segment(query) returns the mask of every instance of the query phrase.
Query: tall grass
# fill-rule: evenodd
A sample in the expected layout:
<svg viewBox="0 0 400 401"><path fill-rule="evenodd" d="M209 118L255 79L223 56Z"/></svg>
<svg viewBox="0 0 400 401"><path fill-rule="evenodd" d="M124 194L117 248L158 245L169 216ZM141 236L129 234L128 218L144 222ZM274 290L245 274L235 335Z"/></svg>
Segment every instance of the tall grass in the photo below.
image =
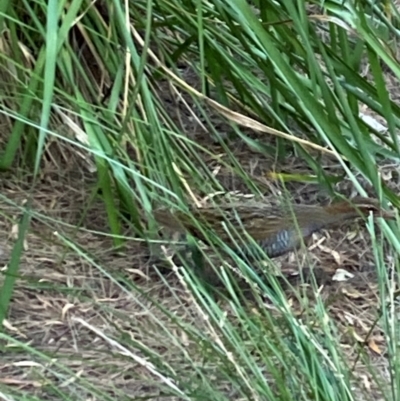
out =
<svg viewBox="0 0 400 401"><path fill-rule="evenodd" d="M263 192L236 160L230 145L237 138L262 156L283 160L293 154L303 158L324 186L334 193L335 189L318 160L322 152L333 155L354 187L364 196L364 182L369 183L375 196L398 205L397 197L382 178L377 165L383 160L398 163L400 109L392 100L384 78L384 70L400 78L396 49L399 16L394 2L328 2L321 9L317 2L291 1L269 2L223 1L89 2L53 2L10 1L0 7L2 32L0 57L2 73L1 115L12 124L1 151L0 166L3 171L27 165L37 178L49 143L55 141L95 162L98 189L100 189L115 247L124 245L122 204L136 235L152 244L158 226L152 219L152 208L161 205L186 210L186 205L205 195L222 189L204 159L221 161L210 144L217 143L225 154L224 164L246 179L249 193ZM157 316L148 316L154 327L176 349L190 373L186 378L152 349L122 334L114 339L125 351L109 358L129 357L152 372L163 396L173 395L181 399L206 399L355 400L362 396L353 387L354 373L339 345L337 328L315 287L314 309L299 295L304 315L295 316L279 284L236 257L235 264L252 288L258 309L257 315L249 312L248 303L228 269L213 266L230 295L231 314L227 318L225 309L208 293L196 276L172 266L186 283L206 327L204 331L175 316L170 310L156 306L199 346L189 351ZM376 244L375 257L381 281L382 326L389 342L388 357L392 363L391 383L399 383L397 333L391 312L395 301L392 293L388 309L385 282L388 278L381 245L371 227L371 234ZM75 376L73 386L57 387L56 380L66 380L75 374L59 366L47 376L53 396L74 400L74 391L104 400L110 396ZM103 268L66 238L65 245L98 268L125 292L141 294L141 288ZM388 124L385 134L367 125L359 115L366 105ZM197 121L203 140L194 139L173 113L185 112ZM47 364L47 355L2 333L2 338ZM385 223L382 232L395 251L400 248L398 228ZM5 279L2 290L2 319L10 305L13 280ZM16 245L9 273L16 277L22 238ZM398 391L394 384L389 392L375 376L387 399L395 399ZM268 295L274 312L264 307L256 288ZM166 87L184 111L165 100ZM226 122L224 134L215 123L215 114ZM196 76L195 86L186 77L187 68ZM224 243L214 249L224 261ZM133 356L139 349L145 359L137 361ZM7 395L29 398L29 394L11 392ZM252 130L264 133L256 139L248 133ZM213 365L213 376L209 376L208 365ZM217 384L228 383L226 392ZM361 71L368 66L369 79ZM275 147L269 136L276 136ZM114 389L121 398L123 391ZM366 392L365 399L374 398Z"/></svg>

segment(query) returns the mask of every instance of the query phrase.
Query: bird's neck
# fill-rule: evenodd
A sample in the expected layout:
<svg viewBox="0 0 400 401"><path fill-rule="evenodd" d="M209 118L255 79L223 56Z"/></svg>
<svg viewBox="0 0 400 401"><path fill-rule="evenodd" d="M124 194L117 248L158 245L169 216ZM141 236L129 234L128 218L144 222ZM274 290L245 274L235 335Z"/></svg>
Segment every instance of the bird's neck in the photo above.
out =
<svg viewBox="0 0 400 401"><path fill-rule="evenodd" d="M355 209L346 204L347 205L332 205L324 208L324 213L320 214L319 218L324 220L326 224L330 225L335 224L339 224L351 219L356 219L354 218L360 217L360 212Z"/></svg>
<svg viewBox="0 0 400 401"><path fill-rule="evenodd" d="M302 213L297 214L297 224L301 227L306 227L310 234L321 229L326 228L332 227L340 225L346 221L359 217L359 213L355 209L345 210L338 210L334 206L330 207L322 208L321 209L312 211L311 209L309 213Z"/></svg>

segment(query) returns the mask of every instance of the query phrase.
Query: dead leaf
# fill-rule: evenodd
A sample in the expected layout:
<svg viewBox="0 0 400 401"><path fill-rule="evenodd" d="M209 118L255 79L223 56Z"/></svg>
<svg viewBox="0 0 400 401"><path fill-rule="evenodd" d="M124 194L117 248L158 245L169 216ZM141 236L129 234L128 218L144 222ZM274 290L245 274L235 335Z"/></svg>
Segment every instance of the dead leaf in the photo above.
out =
<svg viewBox="0 0 400 401"><path fill-rule="evenodd" d="M324 252L331 255L334 259L337 265L342 265L342 259L340 254L336 251L328 247L323 245L320 243L318 243L318 248L322 250Z"/></svg>
<svg viewBox="0 0 400 401"><path fill-rule="evenodd" d="M374 352L379 355L382 355L382 351L381 350L372 337L368 342L368 345L370 349Z"/></svg>
<svg viewBox="0 0 400 401"><path fill-rule="evenodd" d="M333 277L332 276L332 281L346 281L352 278L354 278L354 274L353 274L349 272L344 269L338 268L340 269L337 269Z"/></svg>
<svg viewBox="0 0 400 401"><path fill-rule="evenodd" d="M349 289L343 288L342 289L342 293L346 296L353 299L359 299L364 297L365 296L361 293L353 289L353 291L351 292L347 290Z"/></svg>
<svg viewBox="0 0 400 401"><path fill-rule="evenodd" d="M362 375L363 380L362 380L364 384L366 390L369 391L371 390L371 383L368 377L366 376L368 375Z"/></svg>
<svg viewBox="0 0 400 401"><path fill-rule="evenodd" d="M354 338L357 342L362 343L364 344L365 342L364 338L362 338L354 329L352 333Z"/></svg>

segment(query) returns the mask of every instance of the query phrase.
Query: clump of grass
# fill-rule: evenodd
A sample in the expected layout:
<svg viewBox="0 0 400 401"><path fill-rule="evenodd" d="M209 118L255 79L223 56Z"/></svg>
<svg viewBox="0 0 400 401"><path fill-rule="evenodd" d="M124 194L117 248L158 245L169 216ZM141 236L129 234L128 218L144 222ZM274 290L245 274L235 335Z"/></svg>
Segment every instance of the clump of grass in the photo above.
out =
<svg viewBox="0 0 400 401"><path fill-rule="evenodd" d="M383 244L369 222L369 232L378 273L380 325L387 343L388 376L385 383L366 349L346 341L316 281L307 293L293 288L290 297L279 279L237 258L220 243L212 252L217 256L208 261L225 291L214 298L197 275L186 257L177 264L170 259L171 277L160 276L157 281L146 280L141 266L127 266L118 272L112 269L121 254L105 259L98 251L104 247L95 235L112 240L107 246L126 252L124 260L130 260L127 227L137 242L155 243L159 232L151 211L158 205L181 207L224 189L216 174L222 167L240 177L248 193L265 194L266 190L243 164L256 155L291 170L295 158L303 161L306 173L296 175L297 182L314 180L331 195L344 187L397 204L396 185L380 172L384 162L397 167L399 148L397 133L400 112L390 93L390 79L399 79L399 66L395 56L398 16L394 2L377 5L366 2L321 8L306 2L253 3L237 0L233 2L133 2L127 10L122 2L72 3L63 9L56 1L34 3L6 2L0 6L1 46L2 93L0 101L3 126L0 169L13 171L13 180L28 186L25 197L32 202L48 165L56 169L60 183L66 171L76 171L89 179L67 184L87 194L80 217L67 222L77 228L62 234L63 222L46 218L51 209L37 212L34 207L14 203L10 219L20 232L1 287L1 319L7 331L1 335L7 364L25 371L11 370L15 377L29 377L29 387L1 388L6 397L36 397L31 390L36 388L37 399L164 397L215 399L346 400L397 397L397 330L393 320L396 275L391 276L386 266L394 261L386 256L399 250L397 227L382 222ZM23 298L25 286L41 306L35 331L56 320L69 334L61 348L51 348L55 337L46 342L15 336L5 320L8 310L13 320L13 292ZM62 284L47 270L25 282L27 268L23 246L30 216L52 232L57 225L59 247L53 256L61 270ZM100 194L108 225L107 234L85 227L90 213ZM251 303L227 263L227 252L234 259L229 262L250 288ZM385 133L365 123L365 109L376 120L385 121ZM268 194L279 194L293 183L268 182ZM51 309L60 293L65 304L60 317ZM7 205L14 192L4 191L2 202ZM45 291L47 308L40 303L39 291ZM363 324L349 312L342 318ZM27 316L36 317L27 298ZM40 255L45 241L30 251ZM11 219L23 210L22 224ZM245 147L248 156L240 158L239 146ZM33 171L33 179L26 181L25 170ZM323 166L334 166L334 178ZM145 281L137 284L137 274Z"/></svg>

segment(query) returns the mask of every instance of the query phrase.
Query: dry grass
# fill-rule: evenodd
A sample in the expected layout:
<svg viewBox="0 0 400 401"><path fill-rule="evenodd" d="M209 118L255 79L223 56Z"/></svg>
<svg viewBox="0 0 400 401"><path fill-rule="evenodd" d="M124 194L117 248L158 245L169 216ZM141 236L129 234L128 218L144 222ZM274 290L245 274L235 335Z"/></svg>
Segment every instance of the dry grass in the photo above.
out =
<svg viewBox="0 0 400 401"><path fill-rule="evenodd" d="M199 328L208 336L212 336L201 312L174 272L163 277L157 276L148 262L146 247L134 240L128 241L125 251L113 252L111 241L103 232L107 232L106 219L100 202L92 204L83 220L82 228L75 231L74 226L80 221L90 193L91 181L79 173L81 179L65 176L44 175L34 191L34 209L42 218L34 218L19 272L21 276L15 291L6 327L10 335L46 355L50 360L12 351L4 353L0 365L1 377L0 382L39 394L45 394L50 382L67 387L73 386L72 372L87 381L99 391L115 396L155 395L159 393L158 384L163 380L152 371L151 363L140 354L137 347L129 349L118 340L123 337L156 351L179 376L188 377L193 374L189 358L200 358L199 345L150 301L149 296L158 302L172 314L180 317L188 324ZM355 360L362 344L376 320L379 302L374 262L367 234L360 224L355 224L333 233L323 233L316 237L309 253L302 263L306 269L314 265L314 272L321 287L319 295L326 305L331 318L336 320L340 328L340 342L351 360ZM1 202L2 217L0 221L0 261L3 266L7 265L15 236L14 222L18 219L28 186L27 182L13 182L11 177L2 188L2 195L11 202ZM388 369L385 357L385 344L379 328L375 328L367 341L371 356L383 373ZM284 276L297 287L298 262L292 254L278 260ZM90 256L86 258L66 248L54 234L55 232L70 238ZM288 287L287 295L296 313L304 313L304 299L299 299ZM333 279L339 268L352 274L353 278L341 282ZM229 384L218 379L217 366L207 366L221 390ZM371 385L366 371L359 362L358 367L362 386ZM142 292L127 287L118 277L135 284ZM306 300L312 311L314 293ZM61 366L71 370L62 374ZM224 307L229 315L229 306L225 303ZM388 268L393 263L388 256ZM167 334L174 333L175 340ZM97 268L89 259L98 263Z"/></svg>
<svg viewBox="0 0 400 401"><path fill-rule="evenodd" d="M162 275L156 274L145 245L132 237L124 249L116 252L109 237L106 218L101 201L89 202L95 180L93 176L81 169L80 157L65 157L65 149L59 153L57 145L43 169L41 180L34 188L33 199L34 218L29 232L10 311L6 324L6 332L13 338L37 350L40 354L16 352L13 343L3 344L5 351L0 361L0 383L48 399L61 399L51 386L69 390L81 400L90 396L77 381L86 380L86 386L116 399L124 397L152 397L156 399L169 399L160 391L160 382L173 389L175 385L153 370L152 361L137 350L142 347L155 351L174 376L190 382L196 375L192 365L202 366L203 351L197 340L192 338L173 320L154 305L154 301L208 338L214 336L205 317L175 272ZM309 311L315 311L316 298L323 300L330 317L337 322L339 340L350 361L357 360L360 349L371 357L382 376L388 378L388 362L385 357L385 339L375 322L378 316L379 301L376 271L369 236L362 223L355 223L335 232L324 232L316 236L307 255L288 255L277 260L283 275L296 289L287 287L287 296L295 314L304 315L306 304ZM15 238L15 226L30 186L30 176L19 173L2 177L1 192L3 196L0 207L0 263L2 267L8 263ZM279 163L274 160L267 160L245 148L241 141L232 141L230 146L243 167L258 181L267 196L274 196L282 191L281 186L267 179L265 173L272 171L309 171L304 163L294 157ZM292 183L285 186L296 200L309 203L326 200L329 196L316 185ZM236 400L231 384L219 373L219 360L202 367L209 372L208 377L213 386ZM223 156L223 150L203 133L200 124L192 127L183 107L176 121L187 119L188 130L212 152ZM359 361L356 367L357 385L369 392L376 392L375 400L382 398L365 366ZM227 190L247 191L245 183L232 177L231 172L217 169L217 177ZM320 289L318 294L301 290L306 286L298 281L300 264L306 276L312 267ZM342 173L335 160L324 157L321 161L331 173ZM56 233L69 239L82 249L85 257L65 246ZM342 281L336 281L339 268L353 275ZM346 194L353 193L350 183L342 182L339 189ZM228 304L220 302L229 319L236 320ZM388 270L395 266L388 252L386 259ZM210 168L218 167L216 159L206 161ZM173 111L178 112L177 104L173 102ZM274 143L272 138L262 139ZM66 149L73 156L74 150ZM229 129L221 125L221 131Z"/></svg>

